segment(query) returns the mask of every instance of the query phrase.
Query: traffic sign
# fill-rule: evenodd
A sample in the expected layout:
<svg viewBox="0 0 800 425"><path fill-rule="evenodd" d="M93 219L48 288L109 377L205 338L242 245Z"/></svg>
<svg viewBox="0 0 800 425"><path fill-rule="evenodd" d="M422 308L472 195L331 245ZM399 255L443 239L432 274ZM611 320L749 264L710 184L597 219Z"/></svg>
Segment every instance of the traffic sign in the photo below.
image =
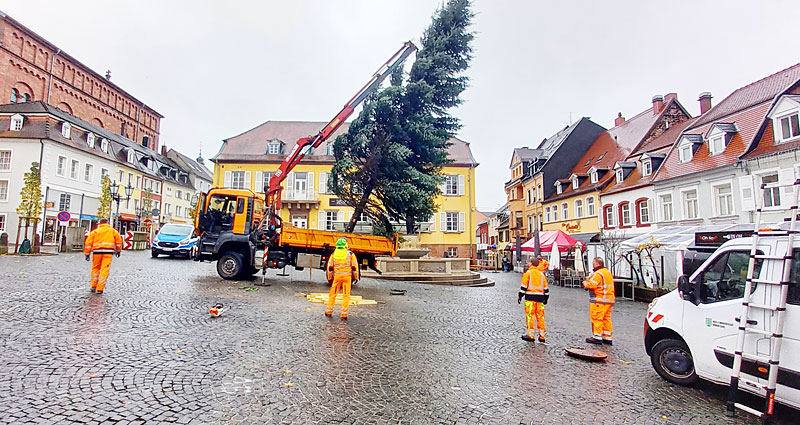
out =
<svg viewBox="0 0 800 425"><path fill-rule="evenodd" d="M143 222L143 225L148 226L146 225L151 225L152 223L153 222L149 219L145 219Z"/></svg>
<svg viewBox="0 0 800 425"><path fill-rule="evenodd" d="M61 222L67 222L70 220L71 216L69 212L65 211L60 211L57 216L58 220Z"/></svg>

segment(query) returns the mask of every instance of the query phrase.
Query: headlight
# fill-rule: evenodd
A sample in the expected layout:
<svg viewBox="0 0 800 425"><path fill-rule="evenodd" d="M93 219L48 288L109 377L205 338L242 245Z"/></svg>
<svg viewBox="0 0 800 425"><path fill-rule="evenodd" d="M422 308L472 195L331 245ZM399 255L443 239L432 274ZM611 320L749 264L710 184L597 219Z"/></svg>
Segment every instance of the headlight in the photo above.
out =
<svg viewBox="0 0 800 425"><path fill-rule="evenodd" d="M180 245L185 245L189 243L192 237L188 236L187 237L179 242Z"/></svg>

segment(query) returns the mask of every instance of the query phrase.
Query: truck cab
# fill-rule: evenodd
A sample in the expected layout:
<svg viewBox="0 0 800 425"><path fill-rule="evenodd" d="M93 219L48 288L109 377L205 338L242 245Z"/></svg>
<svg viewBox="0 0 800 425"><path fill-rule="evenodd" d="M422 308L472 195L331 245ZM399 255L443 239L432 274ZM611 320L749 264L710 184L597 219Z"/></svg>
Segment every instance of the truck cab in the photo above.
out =
<svg viewBox="0 0 800 425"><path fill-rule="evenodd" d="M656 299L649 305L644 326L645 348L657 373L668 382L690 386L700 378L724 385L730 384L739 324L752 244L752 236L726 241L689 276L681 276L676 290ZM785 319L776 392L776 401L800 409L800 343L800 242L794 242ZM781 286L753 282L751 302L766 305L776 305L780 295ZM754 279L782 281L783 262L757 259L755 264ZM759 310L749 312L748 327L771 332L777 328L777 315L775 311ZM758 242L757 255L775 256L787 253L788 237L761 237ZM769 357L772 349L770 337L748 332L743 351ZM744 359L741 370L751 381L766 385L769 364ZM739 382L740 389L762 396L766 395L764 389Z"/></svg>

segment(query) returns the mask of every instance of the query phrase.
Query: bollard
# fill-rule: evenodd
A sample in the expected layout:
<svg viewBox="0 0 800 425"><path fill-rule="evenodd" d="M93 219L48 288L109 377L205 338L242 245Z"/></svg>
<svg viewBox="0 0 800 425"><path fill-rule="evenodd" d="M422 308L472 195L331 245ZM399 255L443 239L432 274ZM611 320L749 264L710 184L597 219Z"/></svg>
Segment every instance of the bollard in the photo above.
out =
<svg viewBox="0 0 800 425"><path fill-rule="evenodd" d="M0 235L0 255L4 255L8 254L8 234L4 232Z"/></svg>

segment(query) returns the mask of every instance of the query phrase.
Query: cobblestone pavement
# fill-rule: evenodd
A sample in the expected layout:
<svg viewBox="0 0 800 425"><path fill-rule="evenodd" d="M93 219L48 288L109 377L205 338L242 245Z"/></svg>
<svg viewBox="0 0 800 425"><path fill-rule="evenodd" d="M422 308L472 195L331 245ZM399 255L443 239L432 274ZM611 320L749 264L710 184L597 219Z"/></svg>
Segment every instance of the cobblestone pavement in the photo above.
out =
<svg viewBox="0 0 800 425"><path fill-rule="evenodd" d="M6 298L0 309L0 423L403 423L434 424L601 423L661 424L666 423L731 424L756 423L751 417L725 418L723 388L708 384L688 389L668 384L655 374L641 345L645 304L620 301L614 311L615 341L606 364L593 364L565 357L563 347L581 342L589 332L587 295L582 290L555 287L547 307L548 345L520 340L524 328L522 308L515 303L520 274L490 274L498 282L494 288L458 288L366 279L354 287L354 294L386 302L375 306L353 306L349 322L324 317L322 305L310 303L298 294L328 290L321 272L293 272L290 277L272 277L273 285L245 291L259 281L227 282L217 277L213 264L163 258L151 259L147 252L127 253L112 263L112 273L104 296L88 293L89 266L80 254L32 258L0 257L0 289ZM231 307L221 318L210 318L206 308L219 301ZM798 412L781 407L778 422L791 423ZM389 296L389 288L408 289L406 296Z"/></svg>

